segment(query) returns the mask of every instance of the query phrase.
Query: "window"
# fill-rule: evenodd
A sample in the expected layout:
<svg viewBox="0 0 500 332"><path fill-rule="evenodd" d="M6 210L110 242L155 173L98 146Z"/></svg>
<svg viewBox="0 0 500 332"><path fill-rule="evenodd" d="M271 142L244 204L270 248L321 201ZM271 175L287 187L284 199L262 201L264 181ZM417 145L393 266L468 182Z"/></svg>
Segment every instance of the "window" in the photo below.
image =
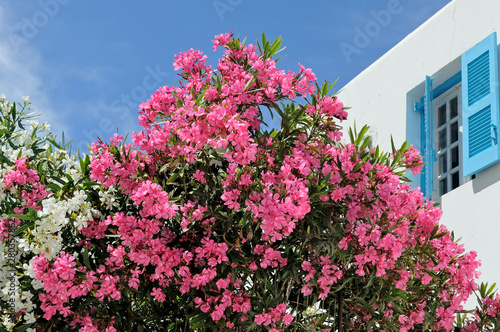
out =
<svg viewBox="0 0 500 332"><path fill-rule="evenodd" d="M461 147L461 134L459 130L461 127L461 84L457 84L446 93L433 101L434 119L434 137L436 156L437 161L434 165L434 174L436 174L437 186L439 189L439 195L443 195L452 190L460 186L464 181L462 178L462 172L460 159L462 154Z"/></svg>
<svg viewBox="0 0 500 332"><path fill-rule="evenodd" d="M482 170L500 161L500 145L498 141L498 127L500 123L498 68L498 51L496 31L466 52L458 59L431 77L427 76L424 83L424 96L415 105L415 110L420 112L421 118L420 149L424 157L425 164L420 183L425 196L438 201L441 196L457 188ZM441 82L434 88L433 81ZM442 77L447 73L449 77Z"/></svg>

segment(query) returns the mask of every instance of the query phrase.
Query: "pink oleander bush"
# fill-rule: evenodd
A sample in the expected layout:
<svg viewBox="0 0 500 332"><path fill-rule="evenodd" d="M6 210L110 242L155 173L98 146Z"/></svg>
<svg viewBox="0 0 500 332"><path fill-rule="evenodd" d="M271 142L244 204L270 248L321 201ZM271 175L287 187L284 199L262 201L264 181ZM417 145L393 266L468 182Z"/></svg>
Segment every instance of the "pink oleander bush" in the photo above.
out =
<svg viewBox="0 0 500 332"><path fill-rule="evenodd" d="M61 172L76 166L79 176L43 175L38 158L23 157L9 162L2 174L3 192L10 197L3 223L15 221L15 233L0 225L3 238L21 237L28 241L42 241L32 232L63 208L57 219L45 228L62 239L54 248L48 240L46 248L19 254L17 270L24 287L32 290L35 310L17 307L18 326L55 331L332 331L342 326L344 331L400 331L421 330L450 331L465 300L477 289L478 261L474 252L466 252L439 221L441 210L405 182L406 170L419 173L423 164L417 150L404 144L389 154L372 147L365 126L360 132L349 130L349 142L342 140L341 124L348 114L328 83L319 85L313 72L300 65L298 73L278 69L272 57L279 52L281 41L247 46L229 33L215 37L213 49L224 49L215 69L210 67L201 51L190 50L175 56L174 67L181 72L178 85L161 87L139 107L139 122L144 130L132 134L132 143L124 143L121 135L93 142L90 153L75 165L61 167ZM264 112L270 112L280 119L280 129L268 128L264 122ZM28 310L35 320L24 318Z"/></svg>
<svg viewBox="0 0 500 332"><path fill-rule="evenodd" d="M481 283L478 290L476 291L477 305L475 310L467 311L461 314L458 314L456 322L457 330L467 332L494 331L500 331L500 296L495 288L496 284L490 286L486 283Z"/></svg>

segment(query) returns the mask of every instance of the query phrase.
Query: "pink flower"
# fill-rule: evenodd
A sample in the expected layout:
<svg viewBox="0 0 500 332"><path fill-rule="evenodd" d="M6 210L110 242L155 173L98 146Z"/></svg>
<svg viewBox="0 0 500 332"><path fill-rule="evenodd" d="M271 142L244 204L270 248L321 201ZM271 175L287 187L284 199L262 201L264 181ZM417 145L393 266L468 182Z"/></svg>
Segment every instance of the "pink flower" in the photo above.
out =
<svg viewBox="0 0 500 332"><path fill-rule="evenodd" d="M205 173L199 170L195 170L197 171L193 174L193 176L196 180L202 184L206 184Z"/></svg>
<svg viewBox="0 0 500 332"><path fill-rule="evenodd" d="M164 302L166 298L165 294L162 292L161 288L157 288L155 287L151 293L151 297L152 295L156 300L160 302Z"/></svg>
<svg viewBox="0 0 500 332"><path fill-rule="evenodd" d="M282 320L285 325L289 325L293 320L294 318L293 316L289 314L285 314L282 319Z"/></svg>

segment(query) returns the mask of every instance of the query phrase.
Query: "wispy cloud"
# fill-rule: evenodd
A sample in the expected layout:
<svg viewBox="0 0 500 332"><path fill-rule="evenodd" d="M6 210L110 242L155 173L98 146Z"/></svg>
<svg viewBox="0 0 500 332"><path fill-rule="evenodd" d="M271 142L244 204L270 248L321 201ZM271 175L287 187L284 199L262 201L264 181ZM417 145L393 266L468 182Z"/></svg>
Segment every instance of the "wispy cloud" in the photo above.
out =
<svg viewBox="0 0 500 332"><path fill-rule="evenodd" d="M6 95L8 100L13 101L21 101L23 96L29 96L33 103L35 109L39 110L44 114L43 121L50 122L55 132L61 132L66 130L67 125L59 119L57 112L52 108L51 103L44 88L44 83L39 71L43 68L43 60L38 50L31 43L25 43L21 45L12 45L12 32L11 27L16 26L15 15L13 15L12 9L5 5L0 6L0 50L0 92Z"/></svg>

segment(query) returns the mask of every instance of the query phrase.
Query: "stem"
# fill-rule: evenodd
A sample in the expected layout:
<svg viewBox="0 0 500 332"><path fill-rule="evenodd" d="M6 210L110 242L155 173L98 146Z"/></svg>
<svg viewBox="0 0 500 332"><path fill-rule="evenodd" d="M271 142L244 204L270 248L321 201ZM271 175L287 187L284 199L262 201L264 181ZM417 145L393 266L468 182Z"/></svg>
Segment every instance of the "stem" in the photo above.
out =
<svg viewBox="0 0 500 332"><path fill-rule="evenodd" d="M342 291L339 291L338 296L338 317L337 319L338 323L338 332L343 332L343 298Z"/></svg>

